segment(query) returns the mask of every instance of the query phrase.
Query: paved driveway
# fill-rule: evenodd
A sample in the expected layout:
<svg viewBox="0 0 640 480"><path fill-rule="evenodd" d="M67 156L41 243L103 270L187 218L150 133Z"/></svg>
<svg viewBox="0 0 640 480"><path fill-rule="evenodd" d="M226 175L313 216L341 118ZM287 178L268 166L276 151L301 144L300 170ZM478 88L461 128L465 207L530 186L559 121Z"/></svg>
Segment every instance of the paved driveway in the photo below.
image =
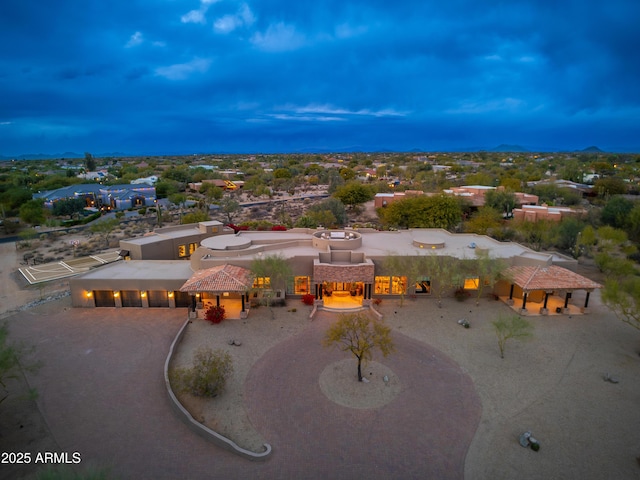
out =
<svg viewBox="0 0 640 480"><path fill-rule="evenodd" d="M162 368L169 346L183 321L185 312L165 309L71 309L67 299L21 313L9 319L13 336L37 345L37 356L45 362L39 374L29 378L40 394L39 404L61 451L81 453L83 466L108 466L120 479L276 478L462 478L466 451L479 422L481 406L470 379L451 360L432 348L396 333L398 352L384 361L403 381L404 390L393 402L377 410L363 411L340 407L326 399L318 385L318 375L327 364L345 357L342 353L320 347L319 339L331 316L320 316L307 330L270 350L252 370L247 381L248 407L252 419L274 448L273 458L264 463L250 462L225 451L196 436L172 414L164 389Z"/></svg>

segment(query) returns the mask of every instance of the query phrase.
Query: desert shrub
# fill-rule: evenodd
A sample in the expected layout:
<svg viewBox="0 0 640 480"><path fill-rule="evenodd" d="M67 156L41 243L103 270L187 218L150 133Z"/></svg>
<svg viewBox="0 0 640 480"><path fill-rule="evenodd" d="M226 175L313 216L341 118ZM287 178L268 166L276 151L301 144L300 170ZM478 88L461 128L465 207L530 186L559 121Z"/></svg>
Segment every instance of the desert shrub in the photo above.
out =
<svg viewBox="0 0 640 480"><path fill-rule="evenodd" d="M315 296L311 294L306 294L302 296L302 302L306 305L313 305L315 300Z"/></svg>
<svg viewBox="0 0 640 480"><path fill-rule="evenodd" d="M173 382L177 390L197 396L208 397L215 397L223 392L227 382L233 373L233 363L229 353L220 349L215 350L205 347L201 347L194 353L193 366L189 368L179 368L174 370L172 377Z"/></svg>
<svg viewBox="0 0 640 480"><path fill-rule="evenodd" d="M205 312L205 320L212 322L210 323L218 324L222 322L226 317L226 312L224 306L212 306L208 308Z"/></svg>

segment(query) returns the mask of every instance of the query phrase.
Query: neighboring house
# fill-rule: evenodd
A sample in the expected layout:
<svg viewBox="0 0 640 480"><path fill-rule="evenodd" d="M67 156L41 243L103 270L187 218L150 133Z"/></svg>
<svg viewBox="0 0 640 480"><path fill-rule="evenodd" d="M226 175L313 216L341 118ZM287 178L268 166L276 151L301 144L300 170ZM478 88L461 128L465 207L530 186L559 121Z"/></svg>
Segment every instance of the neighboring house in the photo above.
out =
<svg viewBox="0 0 640 480"><path fill-rule="evenodd" d="M408 197L416 197L425 195L424 191L411 190L407 190L403 192L385 193L379 193L375 195L374 200L374 207L377 208L385 207L394 202L400 200L404 199Z"/></svg>
<svg viewBox="0 0 640 480"><path fill-rule="evenodd" d="M91 180L98 181L106 180L108 176L108 172L105 170L101 170L99 171L82 173L77 175L78 178L82 178L87 180Z"/></svg>
<svg viewBox="0 0 640 480"><path fill-rule="evenodd" d="M206 179L201 182L191 183L187 184L191 190L199 191L203 183L212 184L221 189L227 191L234 191L243 187L244 185L244 181L233 181L222 179Z"/></svg>
<svg viewBox="0 0 640 480"><path fill-rule="evenodd" d="M143 237L121 241L121 257L128 259L95 269L70 280L72 304L76 307L126 306L157 307L188 307L193 315L201 315L206 305L222 305L229 309L236 308L238 316L245 316L250 305L264 295L301 297L308 294L313 295L317 307L338 310L370 308L374 298L396 298L405 294L420 297L429 297L433 287L439 285L440 280L434 272L422 271L413 279L408 279L406 271L391 269L387 261L388 256L406 257L409 265L421 257L436 256L462 260L475 258L482 252L512 267L534 267L537 275L542 275L552 266L569 273L555 276L564 280L554 286L553 275L545 281L543 292L527 281L514 282L504 281L492 287L492 292L510 300L521 299L524 314L527 302L544 301L546 309L548 297L566 295L565 306L573 290L592 290L600 286L568 270L576 267L576 260L554 253L536 252L514 242L500 242L486 236L471 234L453 234L441 229L418 229L388 232L365 229L326 230L296 229L285 231L242 231L235 234L218 221L211 221L162 229ZM254 278L249 274L254 260L277 254L287 262L291 270L285 290L272 292L270 277ZM477 289L482 278L464 278L465 289ZM446 283L446 296L453 295L455 288ZM246 276L253 278L253 284L247 285ZM239 282L230 281L229 276L236 275Z"/></svg>
<svg viewBox="0 0 640 480"><path fill-rule="evenodd" d="M533 187L539 185L554 185L558 187L567 188L580 192L583 197L593 195L593 187L590 185L583 184L561 179L549 179L551 180L546 180L527 182L527 187Z"/></svg>
<svg viewBox="0 0 640 480"><path fill-rule="evenodd" d="M515 220L535 221L542 220L548 220L558 222L567 217L579 215L586 213L584 209L574 209L567 207L550 207L545 204L540 206L534 205L524 205L520 208L514 209L512 213Z"/></svg>
<svg viewBox="0 0 640 480"><path fill-rule="evenodd" d="M156 198L155 188L146 184L136 185L117 185L107 186L96 184L79 184L48 191L37 193L33 195L33 199L43 199L45 207L52 208L56 201L78 198L84 198L88 207L111 209L120 210L138 206L147 206L154 205Z"/></svg>
<svg viewBox="0 0 640 480"><path fill-rule="evenodd" d="M153 175L152 176L140 178L131 181L130 184L139 185L137 184L142 184L155 185L160 177Z"/></svg>
<svg viewBox="0 0 640 480"><path fill-rule="evenodd" d="M485 205L485 196L487 191L504 189L504 187L497 187L472 185L474 186L469 186L453 187L442 192L447 195L451 195L463 198L468 201L471 207L478 208ZM408 190L404 192L386 193L379 193L374 196L374 205L376 208L385 207L394 201L401 200L409 196L434 195L432 194L426 194L422 191ZM516 203L517 206L528 205L537 205L539 197L535 195L519 192L514 192Z"/></svg>
<svg viewBox="0 0 640 480"><path fill-rule="evenodd" d="M444 191L445 194L458 196L467 199L472 207L478 208L484 206L486 193L489 191L498 190L505 190L502 186L497 187L476 185L469 186L453 187ZM514 192L516 206L529 205L537 205L539 198L538 196L521 192Z"/></svg>

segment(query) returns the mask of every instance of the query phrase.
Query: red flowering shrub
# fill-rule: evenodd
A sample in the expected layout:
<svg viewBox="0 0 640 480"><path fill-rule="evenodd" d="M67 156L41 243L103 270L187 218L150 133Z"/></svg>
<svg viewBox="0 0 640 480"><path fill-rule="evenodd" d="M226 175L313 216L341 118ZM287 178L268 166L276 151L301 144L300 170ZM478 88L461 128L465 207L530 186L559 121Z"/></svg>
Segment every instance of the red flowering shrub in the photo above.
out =
<svg viewBox="0 0 640 480"><path fill-rule="evenodd" d="M224 306L210 306L205 312L205 320L209 321L215 324L219 324L226 318L226 314Z"/></svg>
<svg viewBox="0 0 640 480"><path fill-rule="evenodd" d="M374 305L378 306L379 305L382 303L382 299L380 298L374 298L372 301Z"/></svg>
<svg viewBox="0 0 640 480"><path fill-rule="evenodd" d="M287 229L287 227L283 225L275 225L270 229L273 231L286 231Z"/></svg>
<svg viewBox="0 0 640 480"><path fill-rule="evenodd" d="M314 295L310 294L306 294L302 296L302 302L306 305L313 305L315 300L315 299Z"/></svg>

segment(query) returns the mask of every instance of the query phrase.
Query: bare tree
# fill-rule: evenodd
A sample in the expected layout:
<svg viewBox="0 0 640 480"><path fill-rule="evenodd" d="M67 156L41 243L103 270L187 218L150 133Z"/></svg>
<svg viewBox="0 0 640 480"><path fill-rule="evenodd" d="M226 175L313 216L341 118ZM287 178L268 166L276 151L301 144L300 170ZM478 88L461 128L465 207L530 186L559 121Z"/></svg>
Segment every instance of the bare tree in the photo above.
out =
<svg viewBox="0 0 640 480"><path fill-rule="evenodd" d="M336 346L342 351L349 351L356 357L358 381L362 382L362 364L370 360L374 349L379 349L384 357L393 352L395 347L390 334L391 328L365 314L350 314L340 316L338 321L329 328L323 342L326 347Z"/></svg>

